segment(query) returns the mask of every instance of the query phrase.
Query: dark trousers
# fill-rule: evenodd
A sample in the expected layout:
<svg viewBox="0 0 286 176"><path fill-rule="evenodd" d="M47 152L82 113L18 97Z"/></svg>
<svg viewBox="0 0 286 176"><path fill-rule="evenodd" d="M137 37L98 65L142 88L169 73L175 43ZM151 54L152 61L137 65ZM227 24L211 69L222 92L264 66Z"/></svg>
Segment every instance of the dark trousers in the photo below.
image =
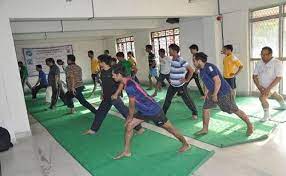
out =
<svg viewBox="0 0 286 176"><path fill-rule="evenodd" d="M78 100L82 106L83 105L86 108L90 110L91 112L95 114L97 110L86 100L82 92L83 92L84 88L84 86L82 86L75 89L75 91L76 91L74 95L72 92L67 92L65 96L65 101L66 105L70 108L74 108L73 98L79 99Z"/></svg>
<svg viewBox="0 0 286 176"><path fill-rule="evenodd" d="M204 92L200 83L199 76L197 73L193 73L193 75L190 81L193 79L194 79L197 86L201 95L204 96Z"/></svg>
<svg viewBox="0 0 286 176"><path fill-rule="evenodd" d="M58 84L57 86L55 85L50 86L52 87L52 93L51 102L50 109L54 108L54 107L56 104L59 96L61 99L64 103L65 104L66 104L65 101L66 103L65 98L65 94L63 89L61 85L62 84Z"/></svg>
<svg viewBox="0 0 286 176"><path fill-rule="evenodd" d="M135 72L131 72L131 76L134 80L136 82L139 84L140 84L140 82L138 78L139 77L137 77Z"/></svg>
<svg viewBox="0 0 286 176"><path fill-rule="evenodd" d="M91 131L92 130L96 132L100 129L100 127L107 115L113 104L115 107L119 112L125 119L128 117L129 111L128 107L126 107L121 99L121 98L118 97L116 100L106 99L103 100L100 105L98 109L96 115L95 113L95 118L91 127ZM141 125L137 125L134 129L138 131L139 130L143 127Z"/></svg>
<svg viewBox="0 0 286 176"><path fill-rule="evenodd" d="M33 89L32 87L32 98L35 99L37 94L38 93L40 89L47 88L47 85L39 84L39 85L34 87Z"/></svg>
<svg viewBox="0 0 286 176"><path fill-rule="evenodd" d="M182 98L184 102L192 112L194 114L192 115L197 115L198 112L197 111L196 106L190 96L187 90L187 84L184 85L180 87L174 87L170 85L167 91L166 97L165 100L163 107L163 110L165 114L166 114L171 104L171 102L175 94L178 92L178 93Z"/></svg>
<svg viewBox="0 0 286 176"><path fill-rule="evenodd" d="M133 78L135 81L136 82L139 84L140 84L140 82L137 76L135 75Z"/></svg>

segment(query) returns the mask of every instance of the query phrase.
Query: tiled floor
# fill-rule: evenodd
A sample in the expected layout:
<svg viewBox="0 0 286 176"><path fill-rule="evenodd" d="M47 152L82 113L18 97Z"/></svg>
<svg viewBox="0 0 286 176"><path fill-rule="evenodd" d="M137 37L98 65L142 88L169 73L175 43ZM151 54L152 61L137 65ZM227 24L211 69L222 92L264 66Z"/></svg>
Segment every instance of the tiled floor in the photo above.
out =
<svg viewBox="0 0 286 176"><path fill-rule="evenodd" d="M286 176L286 123L279 126L268 140L261 142L247 144L221 149L192 139L188 139L190 143L203 148L216 151L215 155L202 166L194 175L197 176L275 176ZM91 175L59 145L39 123L32 119L31 120L31 127L33 136L24 139L18 140L14 148L7 152L0 154L2 176L86 176ZM160 132L165 133L164 131L146 123L144 126Z"/></svg>

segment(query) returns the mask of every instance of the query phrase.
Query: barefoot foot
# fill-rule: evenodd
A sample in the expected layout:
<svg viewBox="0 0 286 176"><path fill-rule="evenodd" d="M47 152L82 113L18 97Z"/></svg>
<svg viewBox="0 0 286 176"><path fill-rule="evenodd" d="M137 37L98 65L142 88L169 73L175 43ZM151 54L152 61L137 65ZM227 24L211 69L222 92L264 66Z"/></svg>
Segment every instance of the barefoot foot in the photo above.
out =
<svg viewBox="0 0 286 176"><path fill-rule="evenodd" d="M85 132L81 134L85 135L91 135L95 134L95 131L94 131L90 129Z"/></svg>
<svg viewBox="0 0 286 176"><path fill-rule="evenodd" d="M112 159L116 160L126 157L130 157L131 155L131 153L129 152L124 152L126 151L123 152L117 156Z"/></svg>
<svg viewBox="0 0 286 176"><path fill-rule="evenodd" d="M208 132L208 130L204 129L201 130L195 133L195 135L206 135Z"/></svg>
<svg viewBox="0 0 286 176"><path fill-rule="evenodd" d="M254 130L254 128L252 124L248 126L246 134L247 136L251 136L253 134Z"/></svg>
<svg viewBox="0 0 286 176"><path fill-rule="evenodd" d="M195 120L199 119L198 118L198 116L196 115L192 115L192 119Z"/></svg>
<svg viewBox="0 0 286 176"><path fill-rule="evenodd" d="M191 148L189 144L183 144L183 145L179 150L180 153L184 152L190 149Z"/></svg>
<svg viewBox="0 0 286 176"><path fill-rule="evenodd" d="M146 129L142 128L137 131L136 132L135 130L136 134L140 135L144 133L146 131L144 130Z"/></svg>

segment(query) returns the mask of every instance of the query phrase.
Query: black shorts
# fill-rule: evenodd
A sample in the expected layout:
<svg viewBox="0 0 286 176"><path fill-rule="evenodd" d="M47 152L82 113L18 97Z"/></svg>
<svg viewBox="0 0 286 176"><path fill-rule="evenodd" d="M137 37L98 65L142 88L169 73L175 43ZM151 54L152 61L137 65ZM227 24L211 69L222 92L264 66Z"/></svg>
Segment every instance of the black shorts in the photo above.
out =
<svg viewBox="0 0 286 176"><path fill-rule="evenodd" d="M163 80L167 80L169 83L170 74L164 74L160 73L158 78L158 82L160 82L161 84L165 81Z"/></svg>
<svg viewBox="0 0 286 176"><path fill-rule="evenodd" d="M234 78L224 78L228 84L229 84L232 89L236 89L237 85L236 87L236 77L232 77Z"/></svg>
<svg viewBox="0 0 286 176"><path fill-rule="evenodd" d="M97 74L92 74L91 76L93 80L94 81L99 82L100 78L99 73L95 73Z"/></svg>
<svg viewBox="0 0 286 176"><path fill-rule="evenodd" d="M134 116L135 118L146 121L153 121L153 123L157 126L161 127L163 125L168 121L167 117L166 117L164 112L161 110L157 115L151 116L142 115L140 112L137 112Z"/></svg>

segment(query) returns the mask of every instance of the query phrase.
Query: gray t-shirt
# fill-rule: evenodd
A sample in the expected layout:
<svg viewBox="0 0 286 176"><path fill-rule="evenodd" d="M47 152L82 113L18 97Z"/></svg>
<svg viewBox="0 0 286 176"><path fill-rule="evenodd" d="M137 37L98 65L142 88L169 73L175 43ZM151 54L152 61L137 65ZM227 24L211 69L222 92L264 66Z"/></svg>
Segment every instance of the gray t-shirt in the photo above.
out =
<svg viewBox="0 0 286 176"><path fill-rule="evenodd" d="M59 76L60 78L60 70L58 66L56 65L54 65L50 67L50 70L48 76L48 82L50 86L52 86L56 84L55 79L56 76Z"/></svg>

